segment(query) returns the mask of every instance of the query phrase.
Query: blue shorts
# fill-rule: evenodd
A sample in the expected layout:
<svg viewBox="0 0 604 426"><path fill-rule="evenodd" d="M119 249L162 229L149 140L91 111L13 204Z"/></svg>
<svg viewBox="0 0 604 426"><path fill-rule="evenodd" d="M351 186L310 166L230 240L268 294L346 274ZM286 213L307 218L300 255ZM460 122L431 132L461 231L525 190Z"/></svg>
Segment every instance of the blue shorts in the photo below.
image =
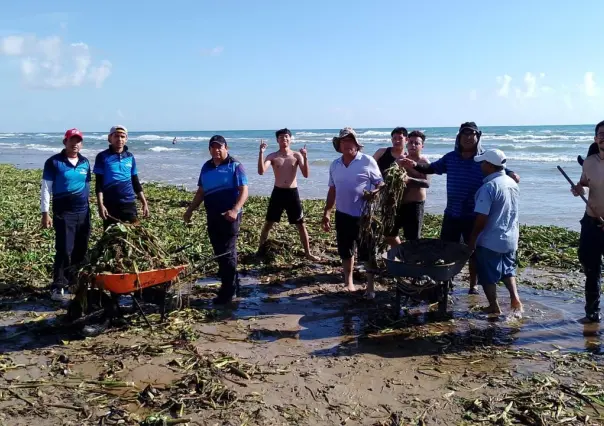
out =
<svg viewBox="0 0 604 426"><path fill-rule="evenodd" d="M507 253L499 253L484 247L478 246L475 252L475 257L477 269L478 283L483 286L496 284L503 279L516 276L516 252L512 251Z"/></svg>

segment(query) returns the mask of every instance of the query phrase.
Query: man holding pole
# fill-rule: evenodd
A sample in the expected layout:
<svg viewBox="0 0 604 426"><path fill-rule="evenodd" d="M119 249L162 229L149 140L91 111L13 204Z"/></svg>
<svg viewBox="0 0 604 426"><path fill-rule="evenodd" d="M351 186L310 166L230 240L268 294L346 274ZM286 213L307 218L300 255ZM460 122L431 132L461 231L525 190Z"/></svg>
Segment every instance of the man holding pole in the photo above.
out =
<svg viewBox="0 0 604 426"><path fill-rule="evenodd" d="M595 129L595 141L598 145L599 150L597 154L588 156L583 163L583 170L579 183L570 189L574 196L583 196L585 192L585 187L589 188L586 211L581 221L581 229L579 245L579 259L583 267L586 278L585 287L585 310L586 316L579 322L586 323L595 323L600 321L600 295L602 256L604 252L604 234L603 223L601 218L604 213L604 122L600 122Z"/></svg>

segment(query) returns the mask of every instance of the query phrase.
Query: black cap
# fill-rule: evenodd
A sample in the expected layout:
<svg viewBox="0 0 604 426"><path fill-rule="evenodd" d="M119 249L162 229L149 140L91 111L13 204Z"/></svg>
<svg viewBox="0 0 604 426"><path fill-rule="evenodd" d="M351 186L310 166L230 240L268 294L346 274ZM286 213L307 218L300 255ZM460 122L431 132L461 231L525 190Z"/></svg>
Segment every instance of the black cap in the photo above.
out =
<svg viewBox="0 0 604 426"><path fill-rule="evenodd" d="M466 129L470 129L478 133L479 131L479 129L475 122L466 122L460 125L459 133Z"/></svg>
<svg viewBox="0 0 604 426"><path fill-rule="evenodd" d="M227 145L227 143L224 137L220 135L215 135L213 136L212 136L209 142L209 143L210 148L213 143L218 143L222 145Z"/></svg>
<svg viewBox="0 0 604 426"><path fill-rule="evenodd" d="M391 136L395 135L393 134L402 133L406 138L408 135L408 131L406 128L402 127L397 127L393 129L391 133Z"/></svg>

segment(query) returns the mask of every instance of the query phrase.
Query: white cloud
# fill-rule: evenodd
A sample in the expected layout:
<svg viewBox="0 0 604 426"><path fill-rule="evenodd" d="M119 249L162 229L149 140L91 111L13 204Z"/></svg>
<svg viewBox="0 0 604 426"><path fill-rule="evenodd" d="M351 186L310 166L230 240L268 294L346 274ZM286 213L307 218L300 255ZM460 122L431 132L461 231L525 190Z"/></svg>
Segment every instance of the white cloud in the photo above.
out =
<svg viewBox="0 0 604 426"><path fill-rule="evenodd" d="M0 54L10 56L19 56L22 54L24 46L24 41L23 37L17 36L7 36L2 39L0 45Z"/></svg>
<svg viewBox="0 0 604 426"><path fill-rule="evenodd" d="M592 72L586 72L584 76L583 82L582 89L586 96L593 97L597 96L598 90L598 88L594 78L594 73Z"/></svg>
<svg viewBox="0 0 604 426"><path fill-rule="evenodd" d="M201 54L204 56L217 56L221 54L224 50L225 49L221 46L216 46L216 47L209 49L202 49Z"/></svg>
<svg viewBox="0 0 604 426"><path fill-rule="evenodd" d="M525 75L524 80L526 87L526 91L524 94L525 97L534 97L535 95L537 84L537 79L531 72L527 72Z"/></svg>
<svg viewBox="0 0 604 426"><path fill-rule="evenodd" d="M0 39L0 56L6 56L17 57L20 62L21 77L27 86L34 88L56 88L78 87L93 83L97 88L101 88L105 80L110 76L112 67L111 63L105 59L97 65L93 65L93 58L88 45L82 42L67 44L58 36L38 38L34 35L29 36L10 36Z"/></svg>
<svg viewBox="0 0 604 426"><path fill-rule="evenodd" d="M470 101L476 101L478 97L478 93L476 89L472 89L469 94L469 97Z"/></svg>
<svg viewBox="0 0 604 426"><path fill-rule="evenodd" d="M509 96L510 84L512 80L512 77L506 74L503 77L499 76L496 79L497 83L501 86L498 90L497 92L498 96L503 97L507 97Z"/></svg>

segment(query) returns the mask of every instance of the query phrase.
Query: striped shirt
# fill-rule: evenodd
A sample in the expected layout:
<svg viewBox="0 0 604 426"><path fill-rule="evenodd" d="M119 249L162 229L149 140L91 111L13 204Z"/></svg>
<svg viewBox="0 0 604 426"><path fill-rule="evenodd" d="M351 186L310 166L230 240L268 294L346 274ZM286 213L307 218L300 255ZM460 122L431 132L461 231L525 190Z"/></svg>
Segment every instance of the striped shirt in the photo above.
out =
<svg viewBox="0 0 604 426"><path fill-rule="evenodd" d="M446 184L447 200L445 214L457 218L470 218L475 216L475 197L476 193L483 183L484 176L481 169L480 163L474 161L474 157L464 159L458 151L453 151L446 154L438 160L432 163L431 166L435 173L440 175L447 174Z"/></svg>

